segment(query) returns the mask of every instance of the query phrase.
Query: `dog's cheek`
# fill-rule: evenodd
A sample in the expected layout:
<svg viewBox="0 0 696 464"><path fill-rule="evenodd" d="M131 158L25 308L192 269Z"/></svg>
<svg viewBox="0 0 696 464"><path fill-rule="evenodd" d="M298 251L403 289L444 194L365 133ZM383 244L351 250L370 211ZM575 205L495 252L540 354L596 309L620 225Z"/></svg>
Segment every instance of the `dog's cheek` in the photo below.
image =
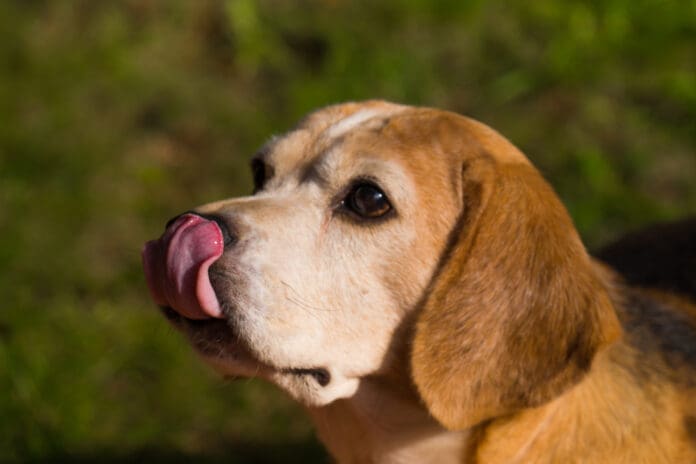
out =
<svg viewBox="0 0 696 464"><path fill-rule="evenodd" d="M278 222L286 222L285 226L279 226L274 230L259 230L256 239L247 248L239 260L238 272L244 275L244 288L234 290L230 295L233 299L244 300L244 307L238 306L232 318L238 323L240 335L260 357L273 364L287 366L295 365L301 367L310 360L308 354L312 345L324 342L323 328L330 325L327 319L333 311L326 296L332 293L321 290L330 286L318 266L312 245L312 234L309 225L310 221L299 219L282 221L278 218Z"/></svg>

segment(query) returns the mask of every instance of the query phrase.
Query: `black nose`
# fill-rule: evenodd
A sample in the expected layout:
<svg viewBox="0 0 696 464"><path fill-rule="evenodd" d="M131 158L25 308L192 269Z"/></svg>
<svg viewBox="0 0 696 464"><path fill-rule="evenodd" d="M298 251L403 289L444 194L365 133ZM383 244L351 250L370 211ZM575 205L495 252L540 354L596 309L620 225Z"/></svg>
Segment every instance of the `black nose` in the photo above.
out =
<svg viewBox="0 0 696 464"><path fill-rule="evenodd" d="M238 241L238 237L234 230L234 226L229 224L225 219L217 215L211 214L203 214L190 210L175 216L166 223L165 230L171 225L180 217L187 214L192 214L217 223L222 233L225 248L232 246Z"/></svg>

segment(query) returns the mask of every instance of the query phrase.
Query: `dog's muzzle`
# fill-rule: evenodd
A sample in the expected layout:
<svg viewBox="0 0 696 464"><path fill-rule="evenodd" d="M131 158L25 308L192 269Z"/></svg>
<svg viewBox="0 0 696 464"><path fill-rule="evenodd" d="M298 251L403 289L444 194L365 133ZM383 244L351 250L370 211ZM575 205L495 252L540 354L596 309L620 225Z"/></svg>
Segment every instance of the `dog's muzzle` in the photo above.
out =
<svg viewBox="0 0 696 464"><path fill-rule="evenodd" d="M195 214L187 213L177 218L168 225L162 236L158 239L147 242L143 248L142 257L147 283L153 299L157 305L169 307L185 317L192 319L223 318L221 308L209 278L208 269L223 253L225 244L223 232L217 222Z"/></svg>

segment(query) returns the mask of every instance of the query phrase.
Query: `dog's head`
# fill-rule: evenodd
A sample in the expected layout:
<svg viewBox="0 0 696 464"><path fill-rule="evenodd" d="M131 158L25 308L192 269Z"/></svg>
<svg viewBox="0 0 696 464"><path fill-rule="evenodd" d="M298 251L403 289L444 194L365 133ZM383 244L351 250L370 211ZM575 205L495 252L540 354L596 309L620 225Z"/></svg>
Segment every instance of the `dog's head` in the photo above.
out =
<svg viewBox="0 0 696 464"><path fill-rule="evenodd" d="M267 143L253 159L255 195L207 204L171 221L161 239L147 243L144 253L145 270L154 299L171 319L188 333L194 345L212 363L229 375L259 375L276 383L307 405L322 405L354 394L364 376L378 374L395 361L395 346L413 344L411 363L413 378L428 408L445 426L462 427L525 406L540 404L577 380L587 370L596 351L619 331L606 295L592 269L592 265L561 203L525 157L499 134L479 123L448 112L375 102L331 106L309 115L292 131ZM409 338L395 344L395 336Z"/></svg>

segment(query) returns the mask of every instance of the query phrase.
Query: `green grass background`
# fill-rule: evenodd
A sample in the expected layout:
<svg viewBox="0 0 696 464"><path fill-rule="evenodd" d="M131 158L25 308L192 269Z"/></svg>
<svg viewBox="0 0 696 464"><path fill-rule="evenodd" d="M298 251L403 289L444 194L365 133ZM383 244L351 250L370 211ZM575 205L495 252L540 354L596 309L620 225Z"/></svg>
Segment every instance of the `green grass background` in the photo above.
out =
<svg viewBox="0 0 696 464"><path fill-rule="evenodd" d="M588 246L595 246L644 223L694 214L696 205L696 2L671 0L533 1L508 2L403 0L399 1L165 0L95 1L3 0L0 4L0 462L161 462L321 462L325 459L300 408L269 386L252 380L226 384L201 365L178 334L167 325L150 303L141 272L139 253L142 242L159 234L167 218L198 204L251 191L248 158L269 135L283 131L308 110L334 102L375 97L445 108L468 114L497 128L525 151L561 194Z"/></svg>

